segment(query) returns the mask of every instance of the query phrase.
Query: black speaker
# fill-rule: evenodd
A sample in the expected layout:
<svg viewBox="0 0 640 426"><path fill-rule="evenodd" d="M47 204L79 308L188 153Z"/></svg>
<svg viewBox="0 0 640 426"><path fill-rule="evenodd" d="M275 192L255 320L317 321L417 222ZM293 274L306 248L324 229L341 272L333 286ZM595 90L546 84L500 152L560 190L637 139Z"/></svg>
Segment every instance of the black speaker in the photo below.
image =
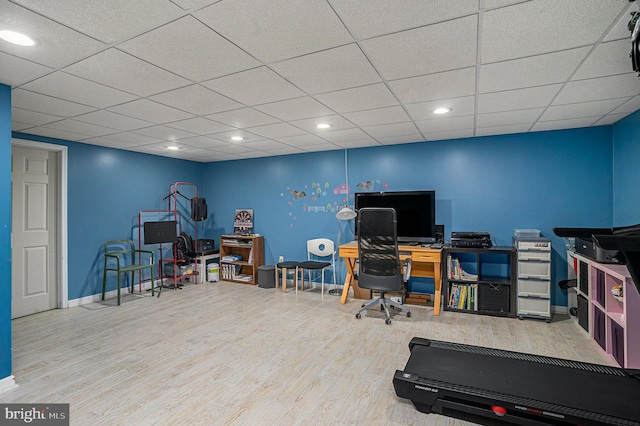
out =
<svg viewBox="0 0 640 426"><path fill-rule="evenodd" d="M444 225L440 225L436 224L435 227L435 232L436 242L439 243L444 243L444 237L445 233L444 229Z"/></svg>

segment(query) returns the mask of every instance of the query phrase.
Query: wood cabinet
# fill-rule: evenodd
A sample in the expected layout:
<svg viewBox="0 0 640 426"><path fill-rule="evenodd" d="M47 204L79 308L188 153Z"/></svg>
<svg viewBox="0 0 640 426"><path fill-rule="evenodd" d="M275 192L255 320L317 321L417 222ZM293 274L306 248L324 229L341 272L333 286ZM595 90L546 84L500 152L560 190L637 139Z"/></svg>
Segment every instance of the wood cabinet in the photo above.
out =
<svg viewBox="0 0 640 426"><path fill-rule="evenodd" d="M443 268L444 300L444 310L490 315L514 317L516 312L516 287L515 283L516 269L516 251L514 247L493 247L489 248L448 248L443 252L446 263Z"/></svg>
<svg viewBox="0 0 640 426"><path fill-rule="evenodd" d="M220 239L220 274L222 280L255 285L258 283L258 267L264 264L264 237L256 235L243 236L235 235L222 235Z"/></svg>

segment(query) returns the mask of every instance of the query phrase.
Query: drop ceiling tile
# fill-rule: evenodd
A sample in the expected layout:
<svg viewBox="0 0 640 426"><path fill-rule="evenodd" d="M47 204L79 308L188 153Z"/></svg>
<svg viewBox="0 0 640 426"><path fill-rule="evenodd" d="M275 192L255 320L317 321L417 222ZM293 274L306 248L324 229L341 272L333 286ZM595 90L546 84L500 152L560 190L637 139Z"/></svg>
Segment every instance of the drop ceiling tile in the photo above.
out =
<svg viewBox="0 0 640 426"><path fill-rule="evenodd" d="M233 127L200 117L195 117L188 119L167 124L167 126L183 130L200 135L206 135L234 129Z"/></svg>
<svg viewBox="0 0 640 426"><path fill-rule="evenodd" d="M383 83L376 84L354 88L316 95L315 98L335 111L341 113L365 110L384 107L390 107L400 105L395 97Z"/></svg>
<svg viewBox="0 0 640 426"><path fill-rule="evenodd" d="M435 101L406 104L405 107L411 118L418 121L422 120L435 119L443 117L432 113L437 108L444 107L453 108L450 112L445 114L446 117L470 115L475 113L475 96L467 96L458 98L446 99Z"/></svg>
<svg viewBox="0 0 640 426"><path fill-rule="evenodd" d="M627 73L632 70L632 67L629 55L631 44L628 39L624 39L605 43L599 44L580 67L576 73L572 76L572 80L575 80L606 76L610 75Z"/></svg>
<svg viewBox="0 0 640 426"><path fill-rule="evenodd" d="M0 27L18 29L35 40L37 45L27 48L12 44L0 39L0 51L50 67L60 67L103 49L106 45L71 29L8 1L1 1L0 6Z"/></svg>
<svg viewBox="0 0 640 426"><path fill-rule="evenodd" d="M484 0L484 6L485 10L487 10L506 6L524 2L530 0Z"/></svg>
<svg viewBox="0 0 640 426"><path fill-rule="evenodd" d="M545 109L543 108L534 108L530 109L525 109L521 110L507 111L483 114L478 114L476 123L478 128L485 127L490 127L503 126L515 124L523 124L527 123L532 124L538 119Z"/></svg>
<svg viewBox="0 0 640 426"><path fill-rule="evenodd" d="M532 125L531 123L526 123L522 124L515 124L502 126L498 126L478 128L475 133L476 136L490 136L495 135L506 134L523 133L528 132Z"/></svg>
<svg viewBox="0 0 640 426"><path fill-rule="evenodd" d="M514 60L490 64L484 64L480 66L479 88L480 93L484 93L537 86L564 82L568 79L588 53L591 47L583 47L570 50Z"/></svg>
<svg viewBox="0 0 640 426"><path fill-rule="evenodd" d="M442 99L447 99L461 97L475 94L475 67L458 70L450 71L441 73L403 79L392 81L388 83L396 97L403 103L412 103Z"/></svg>
<svg viewBox="0 0 640 426"><path fill-rule="evenodd" d="M281 155L289 155L303 153L307 151L302 150L302 149L290 146L286 146L282 148L277 148L266 151L270 154L274 156Z"/></svg>
<svg viewBox="0 0 640 426"><path fill-rule="evenodd" d="M146 96L187 85L189 81L114 48L111 48L69 66L62 70L68 73L98 83L141 96Z"/></svg>
<svg viewBox="0 0 640 426"><path fill-rule="evenodd" d="M70 119L63 120L48 124L47 127L67 132L76 133L91 136L103 136L120 132L116 129L114 129Z"/></svg>
<svg viewBox="0 0 640 426"><path fill-rule="evenodd" d="M119 133L111 134L103 138L109 140L115 143L119 143L123 146L133 146L153 143L158 142L158 138L146 136L138 134L131 132L123 132ZM97 141L103 137L96 137L98 138L92 138Z"/></svg>
<svg viewBox="0 0 640 426"><path fill-rule="evenodd" d="M469 138L474 136L473 129L462 129L460 130L454 130L438 132L428 133L424 135L427 141L437 141L455 139Z"/></svg>
<svg viewBox="0 0 640 426"><path fill-rule="evenodd" d="M288 145L299 147L308 146L320 145L327 144L327 141L315 135L311 134L305 134L301 135L291 136L278 138L277 140Z"/></svg>
<svg viewBox="0 0 640 426"><path fill-rule="evenodd" d="M274 70L307 93L315 94L381 82L380 77L356 43L347 45L279 62L272 65Z"/></svg>
<svg viewBox="0 0 640 426"><path fill-rule="evenodd" d="M540 121L545 121L562 120L575 118L599 116L609 114L629 99L627 98L617 98L619 99L614 99L573 104L550 106L540 118Z"/></svg>
<svg viewBox="0 0 640 426"><path fill-rule="evenodd" d="M353 39L331 7L325 0L292 1L288 0L236 0L216 3L197 12L194 15L222 35L254 56L265 62L273 62L330 48L351 42Z"/></svg>
<svg viewBox="0 0 640 426"><path fill-rule="evenodd" d="M306 133L305 131L298 128L287 123L278 123L267 125L254 127L247 129L251 132L267 138L273 139L277 139L289 136L293 136L302 135Z"/></svg>
<svg viewBox="0 0 640 426"><path fill-rule="evenodd" d="M377 141L384 145L391 145L411 143L424 142L424 139L422 135L418 133L414 134L388 137L376 138Z"/></svg>
<svg viewBox="0 0 640 426"><path fill-rule="evenodd" d="M128 148L137 145L114 140L110 138L110 134L109 136L104 136L88 138L80 140L81 143L87 144L105 147L119 149Z"/></svg>
<svg viewBox="0 0 640 426"><path fill-rule="evenodd" d="M340 142L335 142L336 147L332 149L342 148L349 149L365 147L378 146L382 144L373 139L369 138L370 139L358 140L347 140Z"/></svg>
<svg viewBox="0 0 640 426"><path fill-rule="evenodd" d="M203 7L219 1L221 0L173 0L171 1L185 10L202 8Z"/></svg>
<svg viewBox="0 0 640 426"><path fill-rule="evenodd" d="M193 133L182 130L161 125L156 125L158 126L154 126L136 130L135 133L146 136L151 137L157 140L169 141L173 141L190 137L197 136Z"/></svg>
<svg viewBox="0 0 640 426"><path fill-rule="evenodd" d="M415 123L422 134L426 135L430 133L438 133L464 129L473 129L474 123L474 116L470 115L471 116L464 116L417 121Z"/></svg>
<svg viewBox="0 0 640 426"><path fill-rule="evenodd" d="M594 126L610 125L614 124L625 117L629 115L631 113L613 113L605 116L596 121L593 125Z"/></svg>
<svg viewBox="0 0 640 426"><path fill-rule="evenodd" d="M285 121L286 121L325 116L334 114L334 111L326 107L311 97L298 98L261 105L254 107L258 110Z"/></svg>
<svg viewBox="0 0 640 426"><path fill-rule="evenodd" d="M19 121L12 120L11 127L12 131L16 132L20 132L35 126L29 124L23 123L17 122Z"/></svg>
<svg viewBox="0 0 640 426"><path fill-rule="evenodd" d="M552 104L557 105L617 98L633 96L640 93L640 84L638 84L638 79L635 73L629 73L620 75L568 82L560 92Z"/></svg>
<svg viewBox="0 0 640 426"><path fill-rule="evenodd" d="M603 1L599 0L536 0L503 8L486 11L484 15L482 46L482 62L487 63L506 60L573 48L596 42L603 36L613 20L622 12L628 1L622 0Z"/></svg>
<svg viewBox="0 0 640 426"><path fill-rule="evenodd" d="M243 128L253 126L260 126L270 124L274 124L281 121L276 118L251 108L243 108L238 109L209 115L205 117L237 128Z"/></svg>
<svg viewBox="0 0 640 426"><path fill-rule="evenodd" d="M0 82L10 86L19 86L19 85L42 76L52 70L52 68L40 65L25 59L2 52L0 52Z"/></svg>
<svg viewBox="0 0 640 426"><path fill-rule="evenodd" d="M304 96L306 94L283 78L268 68L264 66L207 81L201 84L215 91L238 101L248 106L256 105Z"/></svg>
<svg viewBox="0 0 640 426"><path fill-rule="evenodd" d="M231 153L236 154L247 153L252 152L252 149L243 145L239 144L227 144L227 145L216 147L215 150L224 153Z"/></svg>
<svg viewBox="0 0 640 426"><path fill-rule="evenodd" d="M28 133L34 135L44 136L46 137L69 141L80 141L91 136L67 131L52 128L45 126L40 127L29 128Z"/></svg>
<svg viewBox="0 0 640 426"><path fill-rule="evenodd" d="M552 85L540 86L528 88L481 94L478 97L478 113L489 113L547 106L553 99L562 87L562 84L554 84Z"/></svg>
<svg viewBox="0 0 640 426"><path fill-rule="evenodd" d="M576 128L584 127L588 127L592 125L602 117L598 116L596 117L587 117L564 120L538 122L529 130L534 131L539 131L558 130Z"/></svg>
<svg viewBox="0 0 640 426"><path fill-rule="evenodd" d="M89 2L82 0L67 0L59 2L52 2L36 0L14 0L18 3L38 13L49 17L60 23L104 42L111 43L131 36L160 24L178 17L182 10L168 0L93 0Z"/></svg>
<svg viewBox="0 0 640 426"><path fill-rule="evenodd" d="M200 85L196 84L180 88L156 95L150 97L151 100L197 115L204 115L241 108L243 105L233 100L212 91Z"/></svg>
<svg viewBox="0 0 640 426"><path fill-rule="evenodd" d="M325 142L326 143L316 145L308 146L303 146L301 149L307 152L315 152L328 151L337 150L341 148L339 145Z"/></svg>
<svg viewBox="0 0 640 426"><path fill-rule="evenodd" d="M410 77L418 75L428 74L473 66L476 64L477 28L477 15L466 17L366 40L361 43L367 55L384 78L390 80Z"/></svg>
<svg viewBox="0 0 640 426"><path fill-rule="evenodd" d="M74 119L83 122L125 131L127 131L151 126L154 124L149 122L103 110L99 110L86 114L75 117Z"/></svg>
<svg viewBox="0 0 640 426"><path fill-rule="evenodd" d="M329 116L325 116L307 119L290 121L290 123L297 127L299 127L307 132L320 134L329 131L345 129L356 127L353 124L339 115L333 115ZM320 129L316 126L321 123L330 125L331 127L327 129Z"/></svg>
<svg viewBox="0 0 640 426"><path fill-rule="evenodd" d="M417 134L419 132L415 125L411 121L406 123L398 123L379 125L371 126L367 126L363 127L364 131L371 136L376 139L387 137L392 137L397 136Z"/></svg>
<svg viewBox="0 0 640 426"><path fill-rule="evenodd" d="M348 120L359 126L365 126L370 125L395 123L408 121L410 120L409 116L401 106L395 106L393 107L389 107L366 110L367 111L358 111L341 114Z"/></svg>
<svg viewBox="0 0 640 426"><path fill-rule="evenodd" d="M187 145L200 148L215 149L218 147L227 145L230 142L224 142L213 137L209 136L201 136L189 137L177 140L178 143L183 143Z"/></svg>
<svg viewBox="0 0 640 426"><path fill-rule="evenodd" d="M614 114L621 113L631 113L637 111L640 107L640 96L635 96L623 104L614 111L613 112Z"/></svg>
<svg viewBox="0 0 640 426"><path fill-rule="evenodd" d="M13 107L11 111L11 115L12 119L18 122L35 126L40 126L57 121L61 121L63 118L61 117L43 113L39 112L31 111L15 107Z"/></svg>
<svg viewBox="0 0 640 426"><path fill-rule="evenodd" d="M70 101L98 108L104 108L121 103L130 101L137 98L136 96L125 92L90 81L58 71L23 85L22 88L35 92Z"/></svg>
<svg viewBox="0 0 640 426"><path fill-rule="evenodd" d="M190 15L143 34L117 46L123 50L142 59L193 81L200 82L256 66L260 63Z"/></svg>
<svg viewBox="0 0 640 426"><path fill-rule="evenodd" d="M368 0L364 8L362 3L348 0L330 0L331 4L353 35L358 38L363 39L413 28L448 20L465 15L474 13L478 11L478 0L431 0L427 1L421 0ZM392 8L393 13L389 13Z"/></svg>
<svg viewBox="0 0 640 426"><path fill-rule="evenodd" d="M214 138L225 143L230 143L234 144L237 143L241 143L254 142L264 140L264 137L258 135L244 130L232 130L208 135L209 137ZM239 136L245 138L239 142L230 140L235 136Z"/></svg>
<svg viewBox="0 0 640 426"><path fill-rule="evenodd" d="M147 99L139 99L134 101L126 103L109 108L110 111L158 124L182 120L193 117L193 115L177 109L157 103Z"/></svg>
<svg viewBox="0 0 640 426"><path fill-rule="evenodd" d="M622 13L620 18L618 21L605 37L604 40L606 42L619 39L629 39L630 35L630 32L627 26L631 18L631 12L637 10L638 8L636 4L630 1L626 11Z"/></svg>
<svg viewBox="0 0 640 426"><path fill-rule="evenodd" d="M249 142L242 142L242 145L250 150L260 150L269 151L273 149L279 149L288 148L288 145L277 141L271 140L261 140L263 141Z"/></svg>
<svg viewBox="0 0 640 426"><path fill-rule="evenodd" d="M64 117L71 117L95 111L95 108L80 104L71 102L41 94L18 88L12 90L12 106L38 112L45 113L51 111L55 111L57 115Z"/></svg>
<svg viewBox="0 0 640 426"><path fill-rule="evenodd" d="M342 143L350 141L369 140L373 139L362 130L358 128L352 128L354 129L337 130L323 133L318 135L318 136L327 141L334 143Z"/></svg>

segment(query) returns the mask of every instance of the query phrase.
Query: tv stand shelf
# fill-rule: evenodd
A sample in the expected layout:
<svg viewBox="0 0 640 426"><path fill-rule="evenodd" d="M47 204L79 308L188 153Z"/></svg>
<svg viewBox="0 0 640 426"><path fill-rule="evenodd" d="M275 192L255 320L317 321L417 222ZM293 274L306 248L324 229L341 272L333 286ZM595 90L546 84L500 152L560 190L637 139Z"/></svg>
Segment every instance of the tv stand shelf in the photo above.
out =
<svg viewBox="0 0 640 426"><path fill-rule="evenodd" d="M234 282L253 285L258 284L258 267L264 264L264 237L256 235L242 236L244 235L222 235L220 239L220 246L221 278L226 281ZM237 255L241 257L241 260L231 261L224 260L227 255ZM233 274L227 275L227 271L234 270Z"/></svg>

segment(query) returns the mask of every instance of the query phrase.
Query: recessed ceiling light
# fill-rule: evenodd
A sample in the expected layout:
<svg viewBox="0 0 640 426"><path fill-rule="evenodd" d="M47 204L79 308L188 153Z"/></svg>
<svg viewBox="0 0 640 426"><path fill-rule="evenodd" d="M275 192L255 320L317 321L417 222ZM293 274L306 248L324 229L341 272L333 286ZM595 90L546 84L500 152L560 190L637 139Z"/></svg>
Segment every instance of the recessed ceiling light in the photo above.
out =
<svg viewBox="0 0 640 426"><path fill-rule="evenodd" d="M444 114L449 112L453 109L452 108L444 107L439 107L441 108L437 108L432 111L435 114Z"/></svg>
<svg viewBox="0 0 640 426"><path fill-rule="evenodd" d="M178 150L182 149L178 146L172 145L170 145L166 147L166 149L171 150Z"/></svg>
<svg viewBox="0 0 640 426"><path fill-rule="evenodd" d="M331 127L331 125L327 123L321 123L315 126L319 129L326 129Z"/></svg>
<svg viewBox="0 0 640 426"><path fill-rule="evenodd" d="M0 38L8 42L22 46L31 46L35 45L35 41L29 37L21 33L16 32L8 30L0 30Z"/></svg>
<svg viewBox="0 0 640 426"><path fill-rule="evenodd" d="M231 139L233 141L240 141L244 140L244 138L240 136L232 136Z"/></svg>

